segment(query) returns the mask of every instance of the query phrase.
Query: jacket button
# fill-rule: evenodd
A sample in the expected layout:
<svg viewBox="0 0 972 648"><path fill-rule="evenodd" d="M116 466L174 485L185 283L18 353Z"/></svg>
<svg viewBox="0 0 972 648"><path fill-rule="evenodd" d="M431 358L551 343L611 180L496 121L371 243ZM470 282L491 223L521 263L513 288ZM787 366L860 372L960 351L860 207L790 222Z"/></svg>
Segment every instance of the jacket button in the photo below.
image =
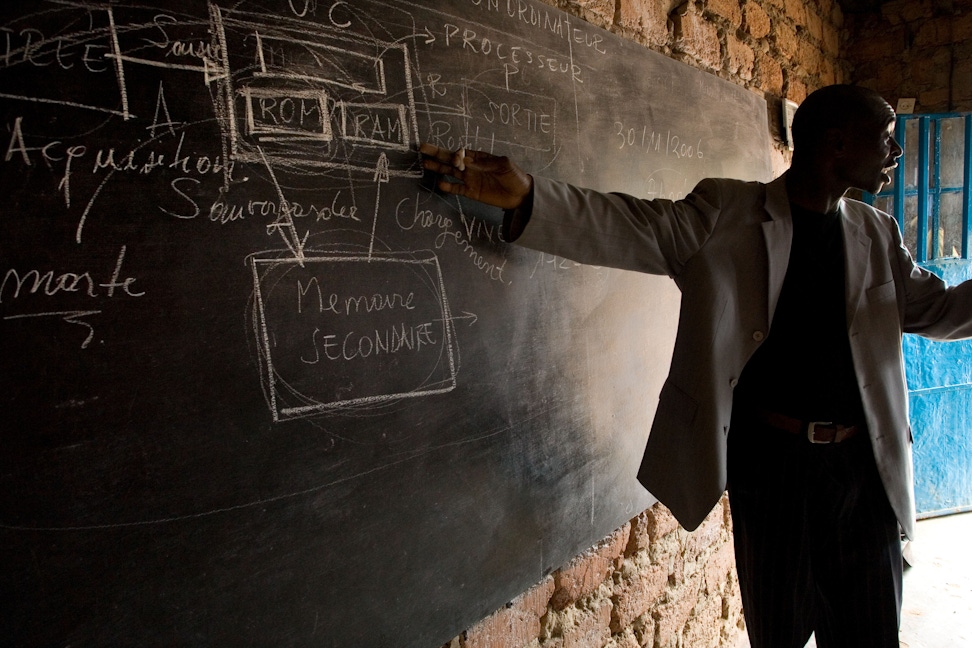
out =
<svg viewBox="0 0 972 648"><path fill-rule="evenodd" d="M736 378L732 378L730 381L730 387L734 388L736 387L738 383L738 379Z"/></svg>
<svg viewBox="0 0 972 648"><path fill-rule="evenodd" d="M765 336L764 332L757 330L752 335L752 339L755 341L759 342L763 341L763 340Z"/></svg>

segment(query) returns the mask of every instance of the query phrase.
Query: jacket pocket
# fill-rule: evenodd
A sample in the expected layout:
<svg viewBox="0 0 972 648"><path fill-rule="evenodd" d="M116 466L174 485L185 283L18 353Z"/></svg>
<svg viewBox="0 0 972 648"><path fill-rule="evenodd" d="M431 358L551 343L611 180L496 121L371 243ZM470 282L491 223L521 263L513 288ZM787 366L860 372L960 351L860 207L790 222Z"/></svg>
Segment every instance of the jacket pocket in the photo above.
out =
<svg viewBox="0 0 972 648"><path fill-rule="evenodd" d="M870 288L866 291L867 299L870 304L877 304L895 299L895 286L894 281L890 281Z"/></svg>
<svg viewBox="0 0 972 648"><path fill-rule="evenodd" d="M660 393L658 409L655 422L668 428L687 428L691 426L696 416L698 409L698 402L670 380L665 383Z"/></svg>

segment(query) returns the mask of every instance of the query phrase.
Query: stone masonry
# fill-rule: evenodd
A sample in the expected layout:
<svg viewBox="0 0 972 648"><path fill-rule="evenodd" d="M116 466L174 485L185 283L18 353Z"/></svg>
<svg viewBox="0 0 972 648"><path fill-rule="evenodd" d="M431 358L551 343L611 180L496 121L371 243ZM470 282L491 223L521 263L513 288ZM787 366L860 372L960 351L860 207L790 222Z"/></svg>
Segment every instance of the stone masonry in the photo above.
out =
<svg viewBox="0 0 972 648"><path fill-rule="evenodd" d="M847 49L848 58L854 62L853 80L878 91L895 106L899 98L916 98L915 112L934 113L972 110L972 1L940 2L929 0L895 0L883 4L879 12L852 16L847 20L850 37Z"/></svg>
<svg viewBox="0 0 972 648"><path fill-rule="evenodd" d="M658 504L637 516L599 544L577 557L507 605L449 642L445 648L491 648L508 647L553 648L635 648L643 646L666 648L733 646L744 635L744 625L733 561L728 501L725 496L696 531L690 533L681 528L666 508Z"/></svg>

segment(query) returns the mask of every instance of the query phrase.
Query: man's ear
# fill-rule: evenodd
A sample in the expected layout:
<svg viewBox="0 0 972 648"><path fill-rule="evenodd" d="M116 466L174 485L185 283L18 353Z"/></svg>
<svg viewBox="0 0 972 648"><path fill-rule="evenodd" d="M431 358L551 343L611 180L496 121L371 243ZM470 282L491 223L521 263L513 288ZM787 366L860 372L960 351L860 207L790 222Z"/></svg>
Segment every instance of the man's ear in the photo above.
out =
<svg viewBox="0 0 972 648"><path fill-rule="evenodd" d="M829 128L824 131L823 138L824 149L832 155L840 156L848 149L848 138L849 134L846 129L833 128Z"/></svg>

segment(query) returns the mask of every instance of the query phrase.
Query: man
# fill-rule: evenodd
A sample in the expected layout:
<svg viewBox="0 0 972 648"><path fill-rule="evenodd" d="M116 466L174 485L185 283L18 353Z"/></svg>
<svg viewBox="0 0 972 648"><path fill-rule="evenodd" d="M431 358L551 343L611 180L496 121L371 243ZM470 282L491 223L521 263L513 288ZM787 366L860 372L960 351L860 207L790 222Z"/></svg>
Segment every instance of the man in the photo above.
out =
<svg viewBox="0 0 972 648"><path fill-rule="evenodd" d="M911 538L915 521L911 444L901 347L903 331L951 340L972 335L972 281L951 288L912 262L893 218L843 195L851 187L877 193L902 153L893 136L894 112L879 95L863 88L841 85L814 91L797 110L792 127L795 147L791 169L769 184L707 179L682 201L647 201L624 195L600 193L529 175L508 159L474 151L451 152L424 144L425 168L460 180L439 183L440 189L506 209L506 240L581 262L671 276L682 291L681 315L671 368L660 398L638 479L690 530L698 525L728 486L744 611L753 647L801 648L815 631L819 647L897 646L901 599L900 527Z"/></svg>

